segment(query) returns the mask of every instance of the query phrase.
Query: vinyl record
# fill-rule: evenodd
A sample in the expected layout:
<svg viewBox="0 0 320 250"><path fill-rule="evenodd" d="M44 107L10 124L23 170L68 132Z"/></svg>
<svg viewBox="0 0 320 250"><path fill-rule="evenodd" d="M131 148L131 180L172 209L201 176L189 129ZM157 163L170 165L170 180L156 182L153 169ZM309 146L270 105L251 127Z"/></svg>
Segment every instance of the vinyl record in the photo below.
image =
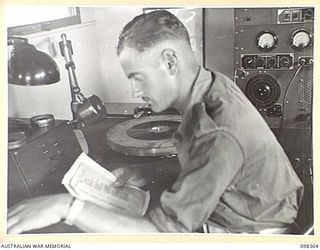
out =
<svg viewBox="0 0 320 250"><path fill-rule="evenodd" d="M143 118L128 120L117 125L109 130L106 135L107 145L114 151L122 153L126 155L145 156L173 155L177 153L174 145L172 141L172 135L177 129L181 121L181 117L177 115L158 115L160 116L143 117Z"/></svg>

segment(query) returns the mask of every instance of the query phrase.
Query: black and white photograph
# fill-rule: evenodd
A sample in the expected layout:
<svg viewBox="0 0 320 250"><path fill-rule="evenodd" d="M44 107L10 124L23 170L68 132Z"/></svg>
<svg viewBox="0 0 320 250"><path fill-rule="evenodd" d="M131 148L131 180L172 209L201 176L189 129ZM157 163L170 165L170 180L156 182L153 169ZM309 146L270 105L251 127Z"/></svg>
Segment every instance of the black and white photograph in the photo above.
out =
<svg viewBox="0 0 320 250"><path fill-rule="evenodd" d="M265 236L270 235L299 237L315 235L314 162L313 100L314 96L315 6L310 5L294 6L234 7L152 6L93 6L33 5L5 5L7 69L7 161L5 194L6 198L6 236L30 235L127 234L182 235Z"/></svg>

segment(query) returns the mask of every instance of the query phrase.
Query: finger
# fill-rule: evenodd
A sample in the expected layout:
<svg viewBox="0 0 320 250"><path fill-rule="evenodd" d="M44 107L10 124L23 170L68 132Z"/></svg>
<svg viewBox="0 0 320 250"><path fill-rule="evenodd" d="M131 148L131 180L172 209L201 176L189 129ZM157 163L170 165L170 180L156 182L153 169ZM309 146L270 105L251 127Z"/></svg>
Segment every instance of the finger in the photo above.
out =
<svg viewBox="0 0 320 250"><path fill-rule="evenodd" d="M18 223L19 221L18 216L14 216L9 218L8 216L7 223L7 229L12 227L14 225Z"/></svg>
<svg viewBox="0 0 320 250"><path fill-rule="evenodd" d="M125 168L123 174L118 177L116 181L115 181L113 185L115 186L113 187L120 187L124 185L129 179L132 175L133 173L132 169L128 168Z"/></svg>
<svg viewBox="0 0 320 250"><path fill-rule="evenodd" d="M20 234L26 231L28 231L27 226L26 228L24 224L19 222L19 223L13 225L9 228L7 229L7 233L10 234Z"/></svg>
<svg viewBox="0 0 320 250"><path fill-rule="evenodd" d="M118 168L117 168L113 170L112 171L112 172L117 178L121 176L123 173L124 175L125 169L124 167L120 167Z"/></svg>
<svg viewBox="0 0 320 250"><path fill-rule="evenodd" d="M51 224L54 224L59 221L58 220L51 223L51 219L50 217L48 222L48 220L44 220L37 218L19 218L21 217L17 218L16 222L13 221L8 224L7 231L8 233L13 234L19 234L28 231L45 227Z"/></svg>
<svg viewBox="0 0 320 250"><path fill-rule="evenodd" d="M15 216L17 214L24 210L25 207L24 202L23 203L19 203L16 205L10 208L9 209L7 215L9 217Z"/></svg>
<svg viewBox="0 0 320 250"><path fill-rule="evenodd" d="M10 234L19 234L23 232L23 231L22 227L21 227L19 222L17 222L7 227L7 233Z"/></svg>

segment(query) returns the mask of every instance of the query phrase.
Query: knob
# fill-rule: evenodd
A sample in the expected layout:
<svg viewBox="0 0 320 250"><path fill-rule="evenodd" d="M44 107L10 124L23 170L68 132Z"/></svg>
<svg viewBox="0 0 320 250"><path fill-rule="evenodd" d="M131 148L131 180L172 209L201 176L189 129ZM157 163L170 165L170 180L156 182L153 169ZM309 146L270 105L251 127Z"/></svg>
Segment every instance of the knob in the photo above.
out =
<svg viewBox="0 0 320 250"><path fill-rule="evenodd" d="M290 65L290 59L287 57L282 57L280 60L280 66L283 67L288 67L289 69Z"/></svg>
<svg viewBox="0 0 320 250"><path fill-rule="evenodd" d="M259 67L264 67L265 61L263 58L258 58L256 62L258 68Z"/></svg>
<svg viewBox="0 0 320 250"><path fill-rule="evenodd" d="M271 68L276 66L276 60L274 58L270 58L268 61L267 66L268 64L268 68Z"/></svg>

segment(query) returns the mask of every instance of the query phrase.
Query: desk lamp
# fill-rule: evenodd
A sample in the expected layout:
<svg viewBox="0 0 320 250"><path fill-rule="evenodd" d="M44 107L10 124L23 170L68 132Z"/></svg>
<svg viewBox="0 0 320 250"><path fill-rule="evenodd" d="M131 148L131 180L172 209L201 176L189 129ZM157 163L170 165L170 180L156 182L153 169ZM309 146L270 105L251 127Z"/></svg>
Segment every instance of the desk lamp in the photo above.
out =
<svg viewBox="0 0 320 250"><path fill-rule="evenodd" d="M50 56L43 52L38 50L32 45L28 43L28 39L19 37L8 37L8 45L13 45L12 50L9 56L8 67L8 82L12 84L18 85L31 86L46 85L58 82L60 79L60 75L58 67L54 60Z"/></svg>
<svg viewBox="0 0 320 250"><path fill-rule="evenodd" d="M27 86L36 86L52 84L58 82L60 79L60 74L58 66L52 58L47 54L38 50L32 45L28 43L28 39L19 37L8 37L8 46L12 46L8 60L8 83L16 85ZM32 132L30 126L22 120L10 118L8 122L9 138L9 149L17 148L25 144L29 135ZM43 121L54 121L51 113L46 115L42 115L30 118L40 124L44 124Z"/></svg>

